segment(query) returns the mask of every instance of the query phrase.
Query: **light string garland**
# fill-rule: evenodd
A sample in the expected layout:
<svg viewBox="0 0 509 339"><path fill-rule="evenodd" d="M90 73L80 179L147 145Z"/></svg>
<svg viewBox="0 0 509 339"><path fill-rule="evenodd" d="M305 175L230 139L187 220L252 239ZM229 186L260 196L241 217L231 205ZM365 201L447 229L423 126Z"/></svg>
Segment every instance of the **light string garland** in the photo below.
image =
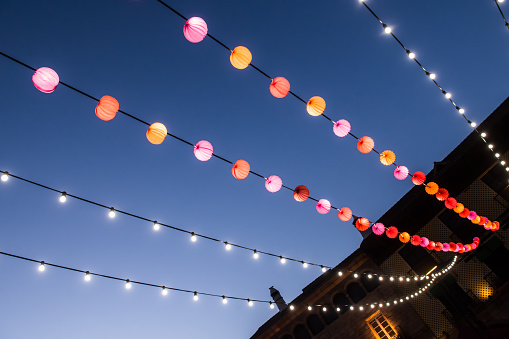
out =
<svg viewBox="0 0 509 339"><path fill-rule="evenodd" d="M495 3L505 23L505 25L509 30L509 24L506 19L499 4L499 3L503 3L505 1L503 0L494 0Z"/></svg>
<svg viewBox="0 0 509 339"><path fill-rule="evenodd" d="M274 309L275 302L271 301L231 296L209 293L177 288L169 286L150 283L97 273L86 270L55 264L9 253L4 252L0 252L0 255L6 256L39 264L38 269L39 272L45 272L47 267L53 267L65 270L84 274L84 281L89 282L94 276L112 280L120 281L124 282L124 287L129 290L135 285L140 285L160 289L163 296L167 295L169 291L174 291L192 294L194 301L198 301L200 295L220 298L223 304L227 304L228 300L237 300L247 302L249 307L253 306L255 302L269 304L270 309ZM368 303L357 307L358 311L369 310L370 308L390 306L398 304L398 300L401 303L412 298L417 297L431 287L437 278L446 273L455 265L457 258L456 255L450 264L439 272L431 275L431 280L428 275L414 277L419 277L417 281L429 280L424 287L419 288L418 290L404 297L394 299L392 303L386 300ZM352 311L356 308L351 305L333 305L338 313L342 307L349 307ZM322 307L326 312L328 305L323 305L312 305L315 307ZM292 303L286 303L292 311L296 308ZM314 308L310 305L307 305L307 309L311 311Z"/></svg>
<svg viewBox="0 0 509 339"><path fill-rule="evenodd" d="M309 191L306 186L300 185L293 189L282 184L282 180L277 176L270 176L267 178L251 170L249 163L244 160L239 160L235 163L213 153L213 149L211 144L203 139L195 145L181 138L167 132L166 127L162 124L158 123L150 124L126 112L119 109L118 101L112 97L108 96L104 96L99 100L91 95L61 81L56 73L52 70L48 68L41 68L33 75L33 81L37 88L45 88L50 92L54 90L59 83L87 97L99 102L96 108L96 115L101 119L107 121L113 119L118 111L137 121L150 126L147 132L147 137L150 142L154 144L159 144L163 142L166 135L170 135L178 140L194 147L195 156L202 161L208 160L213 156L230 164L233 164L232 175L238 179L244 179L251 173L265 180L266 189L271 192L276 192L283 188L292 191L295 200L301 202L310 199L317 202L316 207L317 211L321 214L327 214L331 208L337 210L339 219L343 221L348 221L353 217L357 219L361 218L352 213L351 209L347 207L339 208L332 206L328 200L324 199L319 200L309 196ZM424 184L425 175L421 172L416 172L412 177L413 184ZM403 166L397 166L395 173L396 177L403 175L408 177L408 169ZM34 68L12 57L0 52L0 54L17 63L34 70ZM482 221L491 224L491 223L486 217ZM418 181L413 179L418 174ZM359 141L365 139L370 137L363 137ZM368 221L368 226L374 224ZM358 227L360 231L366 230ZM427 185L425 190L429 191ZM362 218L364 221L369 219ZM366 146L365 142L362 147ZM114 214L114 210L110 213Z"/></svg>
<svg viewBox="0 0 509 339"><path fill-rule="evenodd" d="M160 3L186 21L184 28L184 36L191 42L196 43L202 41L206 35L231 52L231 60L234 67L242 69L251 66L263 75L271 80L270 90L273 95L278 98L283 98L289 93L307 105L307 110L310 115L315 116L321 115L334 124L333 131L337 136L342 137L349 135L357 140L357 148L362 153L369 153L372 151L378 155L382 164L387 166L392 165L396 167L394 174L395 178L399 180L403 180L407 178L409 174L409 169L405 166L398 166L395 161L396 157L393 151L387 150L380 152L375 149L373 139L367 136L359 138L351 132L351 126L349 122L343 119L336 122L324 114L326 103L321 97L314 96L307 102L290 90L290 84L285 78L279 77L273 79L259 68L252 64L252 57L251 52L244 47L240 46L233 50L208 33L208 27L203 19L196 17L188 19L173 8L161 0L156 0ZM377 15L361 0L366 7L384 27L385 32L392 35L405 50L410 58L414 60L421 68L433 81L447 98L458 110L472 127L479 133L474 122L471 122L464 114L464 110L456 105L451 99L451 94L444 91L440 85L435 81L435 74L427 72L426 70L416 58L414 53L410 52L392 32L391 28L381 21ZM317 209L320 214L327 214L331 207L339 211L339 209L329 205L327 200L323 201L327 204L325 206L315 199L311 199L317 201ZM233 60L235 52L240 47L245 55L246 54L245 60L241 60L242 67L239 67L239 63ZM191 38L186 34L186 30L194 30L199 37L198 39ZM428 188L428 184L437 185L433 183L424 184L424 180L418 184L425 186L428 193L434 195ZM425 177L422 172L416 171L412 177L412 183L418 185L414 179L414 175L421 175ZM497 159L501 156L493 150L493 145L487 145ZM481 133L481 139L486 143L486 133ZM505 166L505 161L500 161L501 166ZM269 191L273 192L278 191L280 187L273 191L266 187ZM506 171L509 171L509 167L506 167Z"/></svg>

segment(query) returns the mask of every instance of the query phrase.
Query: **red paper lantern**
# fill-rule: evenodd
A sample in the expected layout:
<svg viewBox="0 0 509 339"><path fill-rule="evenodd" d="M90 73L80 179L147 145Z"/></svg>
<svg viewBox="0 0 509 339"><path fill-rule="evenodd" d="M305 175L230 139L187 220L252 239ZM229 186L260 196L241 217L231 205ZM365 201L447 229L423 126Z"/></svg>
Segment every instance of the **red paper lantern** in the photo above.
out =
<svg viewBox="0 0 509 339"><path fill-rule="evenodd" d="M460 215L459 216L463 218L467 218L469 216L470 212L467 208L464 208L462 212L458 214Z"/></svg>
<svg viewBox="0 0 509 339"><path fill-rule="evenodd" d="M411 179L413 184L416 185L421 185L425 182L426 178L426 175L422 172L418 171L413 174Z"/></svg>
<svg viewBox="0 0 509 339"><path fill-rule="evenodd" d="M421 242L421 240L420 236L416 235L415 235L411 237L410 242L412 245L416 246L420 246Z"/></svg>
<svg viewBox="0 0 509 339"><path fill-rule="evenodd" d="M289 93L290 89L290 84L288 80L283 77L277 77L273 79L272 80L270 86L269 85L270 92L274 97L279 98L283 98Z"/></svg>
<svg viewBox="0 0 509 339"><path fill-rule="evenodd" d="M449 193L446 189L442 188L440 188L436 194L436 198L440 201L444 201L449 197Z"/></svg>
<svg viewBox="0 0 509 339"><path fill-rule="evenodd" d="M368 219L366 218L358 218L356 221L355 225L358 230L361 231L365 231L369 228L370 224Z"/></svg>
<svg viewBox="0 0 509 339"><path fill-rule="evenodd" d="M302 202L308 199L309 195L309 190L306 186L302 185L300 185L296 187L293 194L294 199L299 202Z"/></svg>
<svg viewBox="0 0 509 339"><path fill-rule="evenodd" d="M109 121L113 119L116 115L119 109L119 105L118 101L114 98L110 96L103 96L96 107L95 112L97 117L104 121Z"/></svg>
<svg viewBox="0 0 509 339"><path fill-rule="evenodd" d="M457 200L454 198L450 197L446 199L445 203L444 203L446 208L450 209L454 209L455 208L457 204Z"/></svg>
<svg viewBox="0 0 509 339"><path fill-rule="evenodd" d="M398 235L398 229L396 227L392 226L391 226L386 229L386 234L388 238L392 238L393 239L397 237Z"/></svg>

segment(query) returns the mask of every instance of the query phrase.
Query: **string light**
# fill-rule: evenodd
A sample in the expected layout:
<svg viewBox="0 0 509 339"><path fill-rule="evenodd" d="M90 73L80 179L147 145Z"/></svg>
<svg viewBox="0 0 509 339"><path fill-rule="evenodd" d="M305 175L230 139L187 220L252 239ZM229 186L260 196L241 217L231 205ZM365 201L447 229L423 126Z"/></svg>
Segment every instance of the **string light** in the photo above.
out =
<svg viewBox="0 0 509 339"><path fill-rule="evenodd" d="M66 196L66 192L62 192L62 194L59 198L59 201L62 203L66 202L67 198Z"/></svg>
<svg viewBox="0 0 509 339"><path fill-rule="evenodd" d="M43 261L41 261L39 266L38 269L40 272L44 271L45 269L45 262Z"/></svg>
<svg viewBox="0 0 509 339"><path fill-rule="evenodd" d="M199 298L197 292L194 292L193 299L194 301L198 301Z"/></svg>
<svg viewBox="0 0 509 339"><path fill-rule="evenodd" d="M506 27L509 28L509 23L508 23L504 14L500 6L499 7L499 3L503 3L505 1L503 0L494 0L495 4L496 4L497 8L503 19Z"/></svg>
<svg viewBox="0 0 509 339"><path fill-rule="evenodd" d="M275 307L273 303L274 302L269 302L269 307L270 309L274 309Z"/></svg>
<svg viewBox="0 0 509 339"><path fill-rule="evenodd" d="M353 278L358 278L358 274L356 273L355 272L353 276L355 277Z"/></svg>
<svg viewBox="0 0 509 339"><path fill-rule="evenodd" d="M230 251L232 247L231 244L230 244L227 242L225 242L225 249L228 251Z"/></svg>
<svg viewBox="0 0 509 339"><path fill-rule="evenodd" d="M222 296L222 302L223 304L227 304L228 301L226 297L224 296Z"/></svg>
<svg viewBox="0 0 509 339"><path fill-rule="evenodd" d="M116 215L115 210L114 208L111 208L109 213L109 217L111 218L115 218Z"/></svg>
<svg viewBox="0 0 509 339"><path fill-rule="evenodd" d="M289 305L290 310L294 310L295 309L294 305Z"/></svg>
<svg viewBox="0 0 509 339"><path fill-rule="evenodd" d="M343 275L343 272L342 271L338 271L338 275L341 276Z"/></svg>
<svg viewBox="0 0 509 339"><path fill-rule="evenodd" d="M131 289L132 285L129 279L127 279L125 284L125 288L127 289Z"/></svg>
<svg viewBox="0 0 509 339"><path fill-rule="evenodd" d="M253 301L249 299L246 301L248 302L248 306L251 307L254 305Z"/></svg>
<svg viewBox="0 0 509 339"><path fill-rule="evenodd" d="M196 242L197 241L197 237L195 233L194 232L191 234L191 238L190 238L192 242Z"/></svg>
<svg viewBox="0 0 509 339"><path fill-rule="evenodd" d="M321 269L321 270L324 274L327 270L326 268L322 266Z"/></svg>
<svg viewBox="0 0 509 339"><path fill-rule="evenodd" d="M308 266L309 265L305 262L302 263L303 267L303 268L307 268Z"/></svg>
<svg viewBox="0 0 509 339"><path fill-rule="evenodd" d="M312 308L309 304L307 308L310 312L312 309Z"/></svg>
<svg viewBox="0 0 509 339"><path fill-rule="evenodd" d="M259 255L257 251L255 249L253 253L253 258L256 259L260 258L259 257Z"/></svg>
<svg viewBox="0 0 509 339"><path fill-rule="evenodd" d="M91 280L91 276L89 271L86 271L84 279L85 281L89 281Z"/></svg>
<svg viewBox="0 0 509 339"><path fill-rule="evenodd" d="M284 257L280 256L280 260L281 264L285 264L286 263L286 259Z"/></svg>
<svg viewBox="0 0 509 339"><path fill-rule="evenodd" d="M166 287L164 285L162 288L161 294L164 296L166 296L168 293L168 291Z"/></svg>
<svg viewBox="0 0 509 339"><path fill-rule="evenodd" d="M156 231L160 230L160 226L157 222L156 220L153 225L153 229Z"/></svg>
<svg viewBox="0 0 509 339"><path fill-rule="evenodd" d="M3 173L0 178L1 180L1 181L5 182L8 181L9 177L8 171L7 173L6 171L4 172Z"/></svg>

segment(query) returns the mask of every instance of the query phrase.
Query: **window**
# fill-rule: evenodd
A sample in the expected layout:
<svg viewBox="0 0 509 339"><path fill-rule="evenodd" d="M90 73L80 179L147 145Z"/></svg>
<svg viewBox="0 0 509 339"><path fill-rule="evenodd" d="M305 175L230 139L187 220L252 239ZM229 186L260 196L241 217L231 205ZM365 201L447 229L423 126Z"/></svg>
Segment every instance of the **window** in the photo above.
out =
<svg viewBox="0 0 509 339"><path fill-rule="evenodd" d="M323 324L318 315L315 314L311 314L307 319L306 323L309 329L313 335L317 334L325 328L324 324Z"/></svg>
<svg viewBox="0 0 509 339"><path fill-rule="evenodd" d="M388 339L397 338L397 334L393 327L389 323L385 316L379 311L370 316L366 321L374 334L375 334L376 338L381 339Z"/></svg>

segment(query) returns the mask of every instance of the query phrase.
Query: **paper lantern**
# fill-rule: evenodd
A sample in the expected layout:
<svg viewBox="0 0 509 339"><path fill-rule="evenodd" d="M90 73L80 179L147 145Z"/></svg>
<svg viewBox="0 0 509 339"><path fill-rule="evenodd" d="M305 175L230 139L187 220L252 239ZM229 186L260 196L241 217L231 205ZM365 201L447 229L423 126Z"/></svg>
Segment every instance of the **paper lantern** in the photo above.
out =
<svg viewBox="0 0 509 339"><path fill-rule="evenodd" d="M437 184L433 182L430 182L426 184L425 190L428 194L433 195L434 195L438 192L439 188Z"/></svg>
<svg viewBox="0 0 509 339"><path fill-rule="evenodd" d="M408 168L404 166L397 166L395 170L394 171L394 175L396 179L400 180L404 180L408 176L409 172Z"/></svg>
<svg viewBox="0 0 509 339"><path fill-rule="evenodd" d="M416 185L421 185L425 182L426 178L425 174L422 172L418 171L414 173L411 178L413 184Z"/></svg>
<svg viewBox="0 0 509 339"><path fill-rule="evenodd" d="M202 18L198 17L190 17L186 22L184 26L183 31L185 38L192 43L196 43L200 42L204 39L207 34L208 30L206 22Z"/></svg>
<svg viewBox="0 0 509 339"><path fill-rule="evenodd" d="M487 222L487 218L486 218L482 216L480 216L479 219L478 225L484 226Z"/></svg>
<svg viewBox="0 0 509 339"><path fill-rule="evenodd" d="M151 125L150 126L146 133L146 136L149 141L153 144L160 144L164 141L166 136L167 136L167 130L165 126L161 123L156 122Z"/></svg>
<svg viewBox="0 0 509 339"><path fill-rule="evenodd" d="M442 251L447 252L450 250L450 245L447 243L443 243L442 246Z"/></svg>
<svg viewBox="0 0 509 339"><path fill-rule="evenodd" d="M286 78L282 77L277 77L273 79L272 80L270 86L269 85L270 92L274 97L279 98L283 98L289 93L290 89L290 84L288 80Z"/></svg>
<svg viewBox="0 0 509 339"><path fill-rule="evenodd" d="M377 235L382 235L385 231L385 226L381 223L374 223L372 227L373 233L375 233Z"/></svg>
<svg viewBox="0 0 509 339"><path fill-rule="evenodd" d="M444 205L445 203L445 207L449 209L453 209L455 208L457 204L457 200L454 198L450 197L446 199Z"/></svg>
<svg viewBox="0 0 509 339"><path fill-rule="evenodd" d="M355 223L356 228L360 231L365 231L369 228L370 224L368 219L366 218L358 218Z"/></svg>
<svg viewBox="0 0 509 339"><path fill-rule="evenodd" d="M197 143L194 147L194 154L197 159L201 161L208 161L212 156L213 152L213 148L211 144L207 141L206 140L202 140Z"/></svg>
<svg viewBox="0 0 509 339"><path fill-rule="evenodd" d="M473 243L476 243L478 245L480 241L481 240L477 237L474 237L473 239Z"/></svg>
<svg viewBox="0 0 509 339"><path fill-rule="evenodd" d="M358 150L362 153L366 154L370 152L373 148L374 147L374 143L373 139L367 136L364 136L358 140L357 145Z"/></svg>
<svg viewBox="0 0 509 339"><path fill-rule="evenodd" d="M469 209L466 208L465 207L461 213L459 213L459 216L463 218L467 218L470 213Z"/></svg>
<svg viewBox="0 0 509 339"><path fill-rule="evenodd" d="M339 219L343 221L347 221L351 219L352 215L352 213L351 209L347 207L343 207L338 211L338 215Z"/></svg>
<svg viewBox="0 0 509 339"><path fill-rule="evenodd" d="M232 168L232 175L237 179L245 179L248 175L250 171L250 166L248 162L244 160L239 160L237 161L236 161Z"/></svg>
<svg viewBox="0 0 509 339"><path fill-rule="evenodd" d="M449 192L445 189L444 188L440 188L436 194L436 196L437 200L441 201L445 201L449 196Z"/></svg>
<svg viewBox="0 0 509 339"><path fill-rule="evenodd" d="M470 221L474 224L479 224L481 220L481 217L477 215L475 219L474 219Z"/></svg>
<svg viewBox="0 0 509 339"><path fill-rule="evenodd" d="M435 242L431 241L429 241L428 245L425 247L429 250L434 250L435 248Z"/></svg>
<svg viewBox="0 0 509 339"><path fill-rule="evenodd" d="M37 69L33 75L32 80L35 87L42 92L46 93L50 93L54 91L59 83L59 77L57 73L53 69L46 67L42 67Z"/></svg>
<svg viewBox="0 0 509 339"><path fill-rule="evenodd" d="M230 56L230 59L231 63L235 68L240 69L244 69L248 67L252 60L252 55L250 51L245 47L241 46L237 46L232 52Z"/></svg>
<svg viewBox="0 0 509 339"><path fill-rule="evenodd" d="M457 248L459 249L458 252L463 253L461 252L459 251L462 251L464 250L464 245L461 243L457 243Z"/></svg>
<svg viewBox="0 0 509 339"><path fill-rule="evenodd" d="M324 99L318 96L313 96L307 103L307 111L310 115L314 116L318 116L322 114L326 108L326 104Z"/></svg>
<svg viewBox="0 0 509 339"><path fill-rule="evenodd" d="M329 201L325 199L321 199L317 202L316 207L318 213L322 214L326 214L330 211L331 205Z"/></svg>
<svg viewBox="0 0 509 339"><path fill-rule="evenodd" d="M116 115L119 109L119 105L118 101L114 98L110 96L103 96L99 101L98 105L96 106L95 113L97 117L104 121L109 121L113 119Z"/></svg>
<svg viewBox="0 0 509 339"><path fill-rule="evenodd" d="M299 202L302 202L308 199L309 195L309 190L306 186L302 185L300 185L296 187L293 194L294 199Z"/></svg>
<svg viewBox="0 0 509 339"><path fill-rule="evenodd" d="M420 236L416 235L413 235L410 240L410 243L415 246L419 246L421 244L421 240Z"/></svg>
<svg viewBox="0 0 509 339"><path fill-rule="evenodd" d="M452 242L450 242L449 245L450 251L455 252L457 251L457 247L456 243Z"/></svg>
<svg viewBox="0 0 509 339"><path fill-rule="evenodd" d="M436 242L435 245L435 250L437 251L441 251L443 250L443 246L442 243L438 242Z"/></svg>
<svg viewBox="0 0 509 339"><path fill-rule="evenodd" d="M488 220L486 224L484 226L485 230L491 230L492 222Z"/></svg>
<svg viewBox="0 0 509 339"><path fill-rule="evenodd" d="M474 211L470 211L467 217L468 220L473 220L477 217L477 213Z"/></svg>
<svg viewBox="0 0 509 339"><path fill-rule="evenodd" d="M389 150L384 150L380 155L380 160L382 164L387 166L393 164L396 158L395 153Z"/></svg>
<svg viewBox="0 0 509 339"><path fill-rule="evenodd" d="M465 246L464 244L465 252L471 251L469 250L472 250L472 246L470 244L466 244Z"/></svg>
<svg viewBox="0 0 509 339"><path fill-rule="evenodd" d="M465 247L461 248L456 252L460 253L464 253L465 252L465 248L463 248Z"/></svg>
<svg viewBox="0 0 509 339"><path fill-rule="evenodd" d="M393 239L397 237L398 235L398 229L396 227L392 226L391 226L386 229L386 236L389 238Z"/></svg>
<svg viewBox="0 0 509 339"><path fill-rule="evenodd" d="M408 243L410 239L410 235L406 232L402 232L399 236L399 240L403 243Z"/></svg>
<svg viewBox="0 0 509 339"><path fill-rule="evenodd" d="M350 123L347 120L343 119L339 119L333 126L333 133L339 137L345 137L351 131L351 127Z"/></svg>
<svg viewBox="0 0 509 339"><path fill-rule="evenodd" d="M478 246L478 244L474 243L472 243L471 246L474 251Z"/></svg>
<svg viewBox="0 0 509 339"><path fill-rule="evenodd" d="M282 181L279 177L275 175L272 175L268 177L265 182L265 186L268 191L274 193L280 190L282 186Z"/></svg>
<svg viewBox="0 0 509 339"><path fill-rule="evenodd" d="M492 224L491 230L494 231L498 231L500 228L500 223L498 221L494 221Z"/></svg>
<svg viewBox="0 0 509 339"><path fill-rule="evenodd" d="M421 239L420 246L423 247L427 247L429 243L429 239L425 237L421 237Z"/></svg>
<svg viewBox="0 0 509 339"><path fill-rule="evenodd" d="M460 203L457 203L455 207L454 206L453 211L459 214L460 213L464 210L464 205Z"/></svg>

